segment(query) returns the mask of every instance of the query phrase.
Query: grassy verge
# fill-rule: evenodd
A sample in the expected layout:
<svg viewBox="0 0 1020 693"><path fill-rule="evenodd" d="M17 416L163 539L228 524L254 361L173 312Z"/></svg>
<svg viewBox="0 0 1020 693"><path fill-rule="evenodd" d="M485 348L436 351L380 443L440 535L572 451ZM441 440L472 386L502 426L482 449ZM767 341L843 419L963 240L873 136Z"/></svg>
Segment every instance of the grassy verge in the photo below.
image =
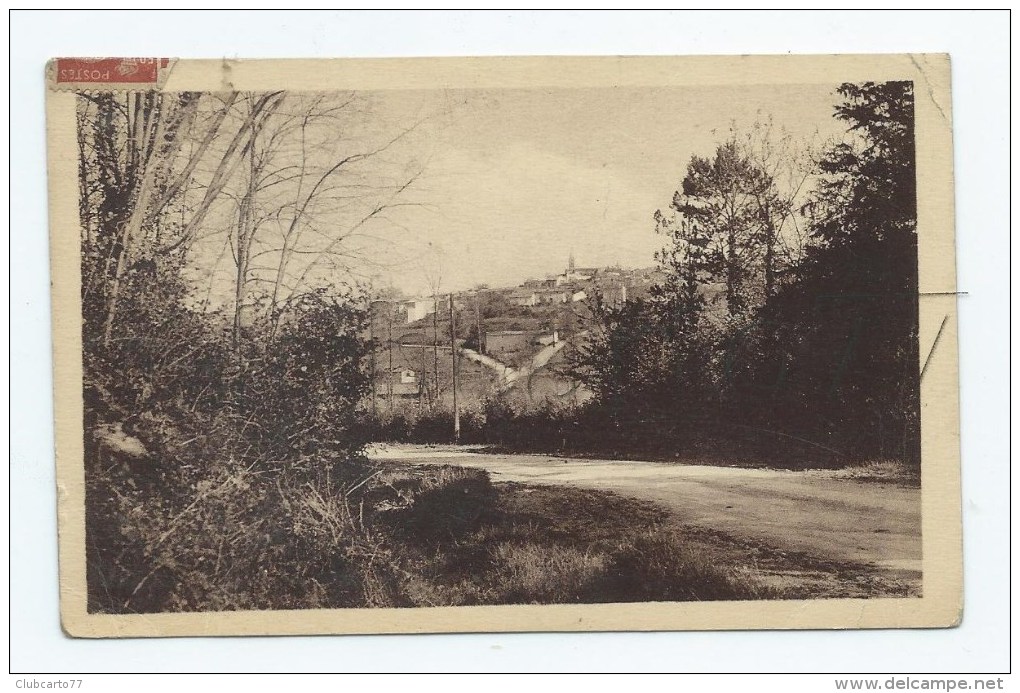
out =
<svg viewBox="0 0 1020 693"><path fill-rule="evenodd" d="M106 613L217 610L728 600L868 596L910 594L911 586L885 582L863 568L827 564L678 524L660 506L603 492L563 487L492 484L486 471L449 466L373 466L350 460L325 468L310 463L268 473L221 469L198 481L188 501L167 502L165 484L138 488L110 478L90 488L89 549L90 609Z"/></svg>
<svg viewBox="0 0 1020 693"><path fill-rule="evenodd" d="M920 488L920 470L897 460L873 460L851 465L832 471L832 477L863 482L885 483L916 488Z"/></svg>
<svg viewBox="0 0 1020 693"><path fill-rule="evenodd" d="M491 484L484 471L450 467L392 468L386 471L401 483L424 488L423 496L408 496L408 504L383 518L407 579L403 590L413 604L422 605L527 604L775 599L851 598L918 596L920 587L919 575L897 574L867 566L829 561L701 528L681 525L662 506L601 491L510 483ZM436 484L442 478L458 480L451 485Z"/></svg>
<svg viewBox="0 0 1020 693"><path fill-rule="evenodd" d="M446 605L767 599L781 597L781 592L757 579L751 571L716 561L718 554L678 530L660 507L606 493L559 487L530 487L518 484L489 485L487 474L479 470L458 469L441 473L458 476L456 483L428 491L418 500L386 518L408 572L416 576L408 590L421 605ZM475 494L462 493L466 486L474 486Z"/></svg>

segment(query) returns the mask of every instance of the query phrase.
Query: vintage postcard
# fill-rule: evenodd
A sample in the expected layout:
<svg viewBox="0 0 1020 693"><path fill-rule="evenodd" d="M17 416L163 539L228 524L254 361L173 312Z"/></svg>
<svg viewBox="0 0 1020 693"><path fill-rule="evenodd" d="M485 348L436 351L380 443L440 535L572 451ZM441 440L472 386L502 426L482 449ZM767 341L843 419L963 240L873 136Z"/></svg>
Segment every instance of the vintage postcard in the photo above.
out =
<svg viewBox="0 0 1020 693"><path fill-rule="evenodd" d="M80 637L416 632L948 627L963 614L950 69L947 55L296 60L55 59L46 67L62 616L65 632Z"/></svg>

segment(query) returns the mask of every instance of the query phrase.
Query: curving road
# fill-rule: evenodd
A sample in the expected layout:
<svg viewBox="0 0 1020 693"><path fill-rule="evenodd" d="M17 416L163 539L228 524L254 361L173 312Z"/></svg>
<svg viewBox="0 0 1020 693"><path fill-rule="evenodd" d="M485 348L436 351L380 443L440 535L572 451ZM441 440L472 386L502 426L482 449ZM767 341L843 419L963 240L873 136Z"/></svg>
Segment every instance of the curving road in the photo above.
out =
<svg viewBox="0 0 1020 693"><path fill-rule="evenodd" d="M863 564L898 573L921 574L921 490L884 483L852 481L824 471L796 471L667 464L636 461L608 461L559 458L541 455L495 454L454 447L380 446L372 447L369 455L376 460L418 464L447 464L486 469L495 481L574 486L612 491L625 496L656 502L670 508L681 521L821 559Z"/></svg>

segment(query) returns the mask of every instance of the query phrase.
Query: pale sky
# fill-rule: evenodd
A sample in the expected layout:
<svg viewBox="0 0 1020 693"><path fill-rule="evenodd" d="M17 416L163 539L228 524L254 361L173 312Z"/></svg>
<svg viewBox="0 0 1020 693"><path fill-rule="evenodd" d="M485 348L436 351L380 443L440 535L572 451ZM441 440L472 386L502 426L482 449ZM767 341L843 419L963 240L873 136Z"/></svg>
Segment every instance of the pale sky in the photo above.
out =
<svg viewBox="0 0 1020 693"><path fill-rule="evenodd" d="M775 126L806 142L842 136L846 126L832 118L836 84L725 88L638 88L491 90L432 92L378 92L371 95L371 112L383 122L396 123L424 113L431 116L415 144L429 163L413 197L427 206L403 209L387 217L395 226L385 231L385 221L375 227L375 234L386 238L378 280L413 294L428 293L428 275L441 275L441 290L460 290L481 283L504 286L562 271L571 252L580 266L650 267L663 239L654 232L653 212L667 207L693 153L709 157L733 124L742 129L771 115Z"/></svg>
<svg viewBox="0 0 1020 693"><path fill-rule="evenodd" d="M305 276L304 267L327 245L336 252L321 258L308 282L339 287L348 282L395 287L410 295L429 295L434 282L440 292L463 290L482 283L498 288L561 272L572 253L578 266L650 267L664 239L655 233L654 211L667 208L693 154L710 157L734 125L740 133L771 117L774 132L784 131L804 147L842 136L846 126L833 118L836 84L716 87L361 91L336 118L321 120L300 139L280 140L271 171L294 171L302 160L309 165L309 182L335 162L356 153L377 153L342 170L300 224L301 250L288 267L287 277ZM216 304L230 304L234 292L229 230L235 226L240 188L221 195L191 256L198 298L208 297ZM267 188L260 207L267 215L253 253L250 288L264 289L276 275L281 239L304 179ZM284 109L300 113L318 96L293 94ZM323 107L343 103L347 96L331 95ZM414 184L393 198L393 193L412 178ZM386 210L369 216L379 204Z"/></svg>

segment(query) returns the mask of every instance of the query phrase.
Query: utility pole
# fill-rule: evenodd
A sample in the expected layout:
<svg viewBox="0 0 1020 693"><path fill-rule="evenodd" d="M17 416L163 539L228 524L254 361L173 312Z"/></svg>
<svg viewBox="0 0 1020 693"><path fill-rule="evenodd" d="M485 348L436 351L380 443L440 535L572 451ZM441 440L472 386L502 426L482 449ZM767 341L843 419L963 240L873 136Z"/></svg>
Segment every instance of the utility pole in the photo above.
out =
<svg viewBox="0 0 1020 693"><path fill-rule="evenodd" d="M478 350L480 354L485 354L484 340L481 327L480 310L480 288L475 295L475 306L476 328L476 333L478 344Z"/></svg>
<svg viewBox="0 0 1020 693"><path fill-rule="evenodd" d="M452 383L453 401L454 425L454 442L459 444L460 434L460 428L459 411L457 397L457 356L455 340L455 325L454 302L454 295L451 293L449 297L450 331L451 346L453 373Z"/></svg>
<svg viewBox="0 0 1020 693"><path fill-rule="evenodd" d="M387 324L388 328L387 335L388 359L387 387L388 401L388 411L392 415L393 407L393 368L392 335L393 304L389 301L387 304Z"/></svg>
<svg viewBox="0 0 1020 693"><path fill-rule="evenodd" d="M370 356L371 382L371 391L373 420L377 419L378 414L377 409L377 385L376 356L376 345L374 335L374 324L375 312L372 302L370 302L369 317L370 317L369 326L369 339L371 347Z"/></svg>
<svg viewBox="0 0 1020 693"><path fill-rule="evenodd" d="M434 289L433 300L434 298L433 323L433 343L434 377L434 384L433 397L438 401L440 389L439 386L439 367L438 344L438 311L439 309L438 296Z"/></svg>
<svg viewBox="0 0 1020 693"><path fill-rule="evenodd" d="M421 374L419 378L419 411L425 412L427 404L430 408L431 402L428 391L429 385L427 374L427 366L425 341L423 332L420 348L420 358Z"/></svg>

